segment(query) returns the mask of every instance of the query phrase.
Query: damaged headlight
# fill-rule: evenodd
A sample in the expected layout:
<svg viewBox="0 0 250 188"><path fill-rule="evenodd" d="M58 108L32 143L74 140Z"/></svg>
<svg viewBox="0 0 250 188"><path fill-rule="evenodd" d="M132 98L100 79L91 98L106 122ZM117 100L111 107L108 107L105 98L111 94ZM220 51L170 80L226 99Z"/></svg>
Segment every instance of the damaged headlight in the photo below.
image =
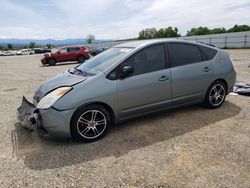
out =
<svg viewBox="0 0 250 188"><path fill-rule="evenodd" d="M62 97L72 89L72 87L62 87L58 88L54 90L42 98L38 104L37 103L37 108L40 109L46 109L51 107L56 101Z"/></svg>

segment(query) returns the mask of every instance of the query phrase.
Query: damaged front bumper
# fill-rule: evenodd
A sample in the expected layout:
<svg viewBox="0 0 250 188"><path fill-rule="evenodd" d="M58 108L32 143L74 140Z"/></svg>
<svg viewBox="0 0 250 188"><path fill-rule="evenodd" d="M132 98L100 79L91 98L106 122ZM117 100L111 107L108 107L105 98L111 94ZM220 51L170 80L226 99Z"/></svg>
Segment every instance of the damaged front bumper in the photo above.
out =
<svg viewBox="0 0 250 188"><path fill-rule="evenodd" d="M48 134L48 133L44 127L43 126L41 117L39 113L39 111L34 104L31 103L23 96L22 102L20 107L17 110L17 118L20 122L21 126L30 131L32 131L37 128L37 129L41 136L42 135L44 136Z"/></svg>
<svg viewBox="0 0 250 188"><path fill-rule="evenodd" d="M35 105L31 103L24 97L23 97L21 105L17 110L17 118L20 122L21 126L22 126L28 130L32 131L37 128L39 134L43 136L57 138L69 138L71 137L70 128L70 124L71 118L75 110L76 109L64 110L58 110L54 108L44 109L37 109Z"/></svg>

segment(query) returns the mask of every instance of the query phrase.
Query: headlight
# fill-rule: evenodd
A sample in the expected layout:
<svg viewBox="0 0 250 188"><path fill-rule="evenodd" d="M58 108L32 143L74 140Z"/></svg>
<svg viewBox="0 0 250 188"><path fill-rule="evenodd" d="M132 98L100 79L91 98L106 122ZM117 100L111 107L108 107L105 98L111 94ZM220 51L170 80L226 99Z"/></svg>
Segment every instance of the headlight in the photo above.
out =
<svg viewBox="0 0 250 188"><path fill-rule="evenodd" d="M46 109L52 106L56 101L62 97L72 89L72 87L62 87L57 89L56 89L45 96L43 97L37 105L37 108L44 109Z"/></svg>

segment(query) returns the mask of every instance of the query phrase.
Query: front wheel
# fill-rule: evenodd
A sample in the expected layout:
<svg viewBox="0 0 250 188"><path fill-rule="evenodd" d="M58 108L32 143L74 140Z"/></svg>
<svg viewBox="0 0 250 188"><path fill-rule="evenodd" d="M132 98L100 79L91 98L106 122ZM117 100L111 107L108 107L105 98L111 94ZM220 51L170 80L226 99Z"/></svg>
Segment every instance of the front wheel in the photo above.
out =
<svg viewBox="0 0 250 188"><path fill-rule="evenodd" d="M218 80L218 81L213 82L208 89L206 95L204 102L204 105L208 108L212 109L220 107L224 102L226 97L226 86L224 82Z"/></svg>
<svg viewBox="0 0 250 188"><path fill-rule="evenodd" d="M85 60L86 59L82 56L79 56L77 59L78 63L83 63Z"/></svg>
<svg viewBox="0 0 250 188"><path fill-rule="evenodd" d="M52 58L48 60L49 67L50 66L55 66L56 64L56 60Z"/></svg>
<svg viewBox="0 0 250 188"><path fill-rule="evenodd" d="M97 105L90 105L85 107L84 107L76 111L72 118L71 125L71 133L74 139L79 140L86 142L90 142L95 141L100 139L107 133L108 129L111 125L111 118L109 113L103 106Z"/></svg>

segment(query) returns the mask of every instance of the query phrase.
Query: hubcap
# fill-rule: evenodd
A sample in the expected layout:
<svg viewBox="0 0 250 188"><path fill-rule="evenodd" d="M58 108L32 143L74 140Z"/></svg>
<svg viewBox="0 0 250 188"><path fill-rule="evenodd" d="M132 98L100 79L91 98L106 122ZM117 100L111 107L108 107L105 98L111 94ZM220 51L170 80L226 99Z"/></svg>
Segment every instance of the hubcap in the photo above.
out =
<svg viewBox="0 0 250 188"><path fill-rule="evenodd" d="M83 137L89 139L93 139L99 136L105 131L107 123L105 115L100 111L98 110L90 110L88 111L87 111L80 116L77 123L77 129L79 134Z"/></svg>
<svg viewBox="0 0 250 188"><path fill-rule="evenodd" d="M218 84L217 84L210 90L209 99L210 103L214 106L218 106L224 101L225 95L225 89L222 85Z"/></svg>

